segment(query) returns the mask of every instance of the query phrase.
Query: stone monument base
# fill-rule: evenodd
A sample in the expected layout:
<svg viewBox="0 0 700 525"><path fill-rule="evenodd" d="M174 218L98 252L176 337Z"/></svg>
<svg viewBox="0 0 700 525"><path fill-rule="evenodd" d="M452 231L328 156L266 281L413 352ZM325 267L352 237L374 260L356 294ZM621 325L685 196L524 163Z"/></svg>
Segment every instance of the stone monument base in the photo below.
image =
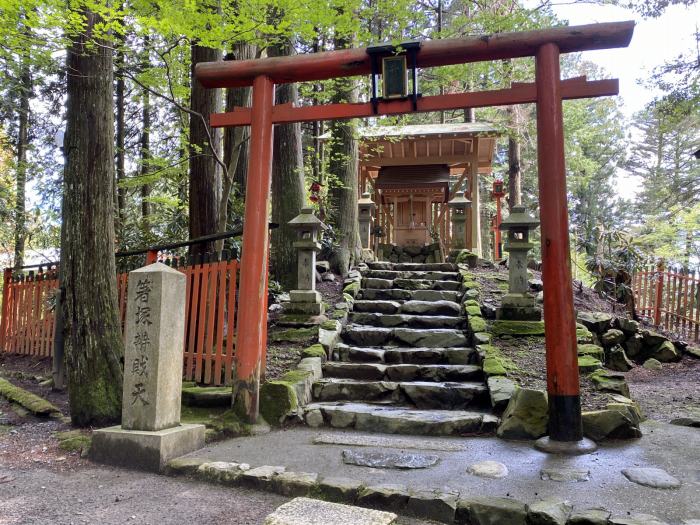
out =
<svg viewBox="0 0 700 525"><path fill-rule="evenodd" d="M325 310L320 292L313 290L290 290L290 302L285 305L285 312L291 314L296 314L319 315L323 314Z"/></svg>
<svg viewBox="0 0 700 525"><path fill-rule="evenodd" d="M156 472L162 471L170 460L202 448L205 440L205 426L200 424L182 424L178 426L158 431L123 430L121 426L116 426L99 429L94 431L89 455L91 460L106 464Z"/></svg>
<svg viewBox="0 0 700 525"><path fill-rule="evenodd" d="M503 320L540 321L542 318L542 309L536 306L534 296L528 293L508 293L503 297L501 306L496 311L496 320Z"/></svg>

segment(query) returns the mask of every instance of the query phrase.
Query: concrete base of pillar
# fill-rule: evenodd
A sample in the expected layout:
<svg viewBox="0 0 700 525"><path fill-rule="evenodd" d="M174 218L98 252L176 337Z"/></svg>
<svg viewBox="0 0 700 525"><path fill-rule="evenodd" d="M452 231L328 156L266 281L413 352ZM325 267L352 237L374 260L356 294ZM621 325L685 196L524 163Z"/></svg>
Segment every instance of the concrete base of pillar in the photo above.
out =
<svg viewBox="0 0 700 525"><path fill-rule="evenodd" d="M597 444L593 441L584 437L579 441L555 441L550 439L548 435L539 439L535 443L535 448L542 452L554 454L569 455L581 455L593 453L597 450Z"/></svg>
<svg viewBox="0 0 700 525"><path fill-rule="evenodd" d="M542 311L540 307L535 306L535 297L528 293L508 293L503 297L501 305L496 311L496 319L501 320L541 321L542 317Z"/></svg>
<svg viewBox="0 0 700 525"><path fill-rule="evenodd" d="M94 431L89 455L91 460L100 463L155 472L161 472L170 460L200 449L204 446L205 436L205 426L200 424L182 424L176 427L157 431L124 430L121 426L116 426L99 429Z"/></svg>

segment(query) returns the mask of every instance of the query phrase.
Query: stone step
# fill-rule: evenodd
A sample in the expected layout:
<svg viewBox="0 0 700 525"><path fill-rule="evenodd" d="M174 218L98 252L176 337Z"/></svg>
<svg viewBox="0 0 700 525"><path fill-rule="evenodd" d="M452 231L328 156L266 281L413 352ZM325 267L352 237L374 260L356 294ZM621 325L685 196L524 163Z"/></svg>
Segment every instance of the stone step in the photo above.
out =
<svg viewBox="0 0 700 525"><path fill-rule="evenodd" d="M395 301L380 300L376 301L364 300L359 300L353 303L353 312L388 314L415 314L423 316L435 316L439 315L448 316L461 316L462 312L460 306L456 302L447 300L410 300L399 303Z"/></svg>
<svg viewBox="0 0 700 525"><path fill-rule="evenodd" d="M370 262L366 264L372 270L383 270L406 271L437 271L456 272L456 265L449 263L403 263L381 262Z"/></svg>
<svg viewBox="0 0 700 525"><path fill-rule="evenodd" d="M341 335L344 342L357 346L371 347L390 346L406 346L436 348L463 347L467 345L467 338L463 330L449 329L438 329L388 328L350 324L346 326Z"/></svg>
<svg viewBox="0 0 700 525"><path fill-rule="evenodd" d="M424 315L412 315L390 314L358 312L352 312L349 316L350 322L357 325L365 325L383 327L401 327L424 328L463 328L466 323L466 319L462 317L436 315L432 316Z"/></svg>
<svg viewBox="0 0 700 525"><path fill-rule="evenodd" d="M440 290L455 291L460 290L461 282L455 281L436 281L421 279L398 278L392 279L370 278L364 277L361 282L361 287L367 289L379 289L384 290L392 288L406 290Z"/></svg>
<svg viewBox="0 0 700 525"><path fill-rule="evenodd" d="M325 423L335 428L354 428L358 430L378 433L447 436L493 433L499 424L498 418L490 414L477 411L451 410L424 410L392 406L380 406L362 403L336 403L320 402L310 404L305 407L305 413L319 411L322 415Z"/></svg>
<svg viewBox="0 0 700 525"><path fill-rule="evenodd" d="M323 365L323 378L340 378L365 380L410 381L432 381L436 382L473 381L483 380L483 373L481 367L477 365L414 364L392 364L337 362L328 362Z"/></svg>
<svg viewBox="0 0 700 525"><path fill-rule="evenodd" d="M405 404L409 403L419 409L436 409L459 410L475 405L485 405L488 401L488 389L483 383L471 382L390 381L376 381L353 379L325 378L313 383L313 399L319 401L354 401Z"/></svg>
<svg viewBox="0 0 700 525"><path fill-rule="evenodd" d="M474 348L466 347L442 348L416 348L412 347L404 348L399 347L391 348L371 348L350 346L339 342L334 351L334 360L345 362L355 362L401 364L476 364L479 358L478 353Z"/></svg>
<svg viewBox="0 0 700 525"><path fill-rule="evenodd" d="M391 289L361 289L358 294L358 300L367 301L384 301L399 302L412 300L431 301L447 301L458 302L463 294L457 291L445 290L413 290Z"/></svg>
<svg viewBox="0 0 700 525"><path fill-rule="evenodd" d="M363 273L363 277L368 278L373 278L390 280L401 279L409 279L433 281L461 281L460 273L452 271L448 272L440 271L409 271L387 270L368 270Z"/></svg>

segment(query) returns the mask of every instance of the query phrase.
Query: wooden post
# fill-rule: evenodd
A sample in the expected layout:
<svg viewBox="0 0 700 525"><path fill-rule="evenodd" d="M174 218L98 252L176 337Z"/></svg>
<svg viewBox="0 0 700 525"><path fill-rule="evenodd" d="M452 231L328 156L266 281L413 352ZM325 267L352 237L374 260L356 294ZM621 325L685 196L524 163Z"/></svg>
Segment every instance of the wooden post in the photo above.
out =
<svg viewBox="0 0 700 525"><path fill-rule="evenodd" d="M158 250L153 250L149 249L147 252L146 257L146 265L149 265L154 263L157 262L158 254Z"/></svg>
<svg viewBox="0 0 700 525"><path fill-rule="evenodd" d="M537 442L538 448L551 452L556 451L575 454L595 451L595 443L583 440L579 384L576 329L571 272L564 148L564 134L560 85L559 47L550 43L540 46L536 56L538 175L541 230L541 249L543 265L544 307L547 381L549 403L549 436Z"/></svg>
<svg viewBox="0 0 700 525"><path fill-rule="evenodd" d="M1 317L0 320L0 351L6 351L5 345L6 343L6 332L8 327L10 306L10 289L9 287L12 276L12 268L6 268L3 273L3 285L2 306L0 312Z"/></svg>
<svg viewBox="0 0 700 525"><path fill-rule="evenodd" d="M664 281L664 277L665 267L663 259L660 259L657 266L657 278L655 295L654 308L654 325L659 326L661 322L661 314L663 298Z"/></svg>
<svg viewBox="0 0 700 525"><path fill-rule="evenodd" d="M269 77L261 75L255 78L252 97L252 119L250 133L250 158L255 160L248 167L244 217L243 250L241 264L240 297L245 298L245 308L239 308L237 341L236 346L236 376L233 389L233 404L250 423L256 422L259 410L259 391L263 350L266 345L266 328L267 318L266 303L268 263L268 211L270 200L273 126L272 121L272 110L274 98L274 85Z"/></svg>

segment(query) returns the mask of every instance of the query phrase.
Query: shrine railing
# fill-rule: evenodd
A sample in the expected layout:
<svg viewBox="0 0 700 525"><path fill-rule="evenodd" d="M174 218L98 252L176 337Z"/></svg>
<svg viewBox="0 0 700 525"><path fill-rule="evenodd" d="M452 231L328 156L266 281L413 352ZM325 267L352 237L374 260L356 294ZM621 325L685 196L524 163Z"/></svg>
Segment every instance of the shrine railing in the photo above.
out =
<svg viewBox="0 0 700 525"><path fill-rule="evenodd" d="M675 334L689 341L700 342L700 273L677 266L666 267L663 262L656 265L650 265L635 273L632 280L632 288L635 299L635 309L638 315L653 324Z"/></svg>
<svg viewBox="0 0 700 525"><path fill-rule="evenodd" d="M125 320L129 270L144 264L143 253L148 263L158 260L184 273L186 277L186 320L183 365L184 379L207 385L227 385L231 383L235 350L237 288L239 265L235 252L227 250L195 257L181 256L169 251L151 249L124 253L133 259L127 264L120 261L117 277L117 297L123 331ZM48 357L53 355L58 283L58 265L53 263L16 272L11 269L5 270L0 323L0 352Z"/></svg>

